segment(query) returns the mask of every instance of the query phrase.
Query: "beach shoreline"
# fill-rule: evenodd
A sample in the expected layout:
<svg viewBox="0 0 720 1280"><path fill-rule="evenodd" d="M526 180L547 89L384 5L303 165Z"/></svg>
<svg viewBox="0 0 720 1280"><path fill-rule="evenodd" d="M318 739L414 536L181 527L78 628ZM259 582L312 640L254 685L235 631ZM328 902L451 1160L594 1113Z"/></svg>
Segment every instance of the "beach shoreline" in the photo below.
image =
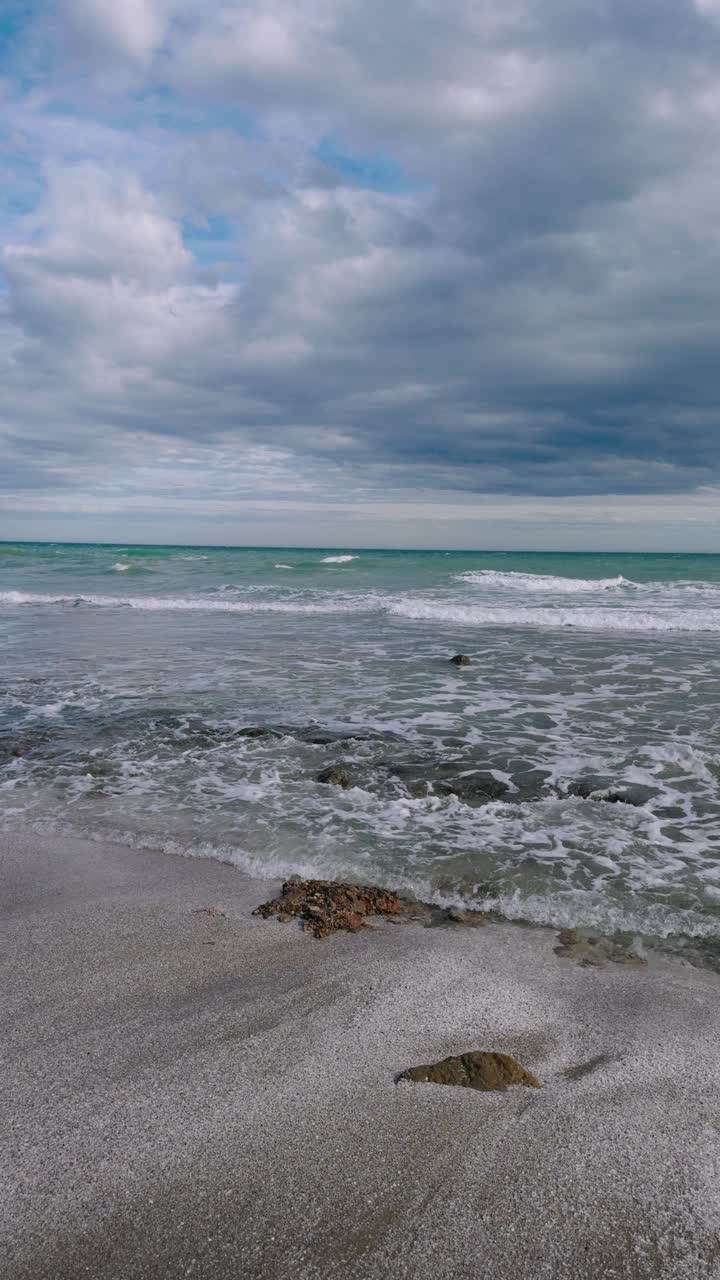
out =
<svg viewBox="0 0 720 1280"><path fill-rule="evenodd" d="M493 1276L497 1280L598 1280L716 1280L720 1272L717 1081L720 1058L719 975L655 954L646 967L610 964L597 970L556 955L554 931L500 923L473 930L380 922L371 929L317 941L293 924L252 917L255 906L278 892L278 880L252 881L227 864L77 840L4 835L0 847L3 984L0 996L5 1101L2 1215L8 1280L151 1279L158 1277L341 1277L354 1280ZM514 1089L502 1094L394 1081L399 1071L471 1048L511 1053L541 1080L541 1090Z"/></svg>

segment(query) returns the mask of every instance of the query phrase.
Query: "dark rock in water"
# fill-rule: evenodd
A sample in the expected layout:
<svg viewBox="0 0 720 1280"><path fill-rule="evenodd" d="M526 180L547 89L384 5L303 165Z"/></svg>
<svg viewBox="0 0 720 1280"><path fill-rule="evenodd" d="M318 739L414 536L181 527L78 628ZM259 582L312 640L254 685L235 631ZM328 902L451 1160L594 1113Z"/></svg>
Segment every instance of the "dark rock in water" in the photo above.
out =
<svg viewBox="0 0 720 1280"><path fill-rule="evenodd" d="M411 796L426 796L430 794L441 796L456 795L466 803L480 805L503 796L511 790L508 784L495 778L489 770L463 768L463 761L420 760L404 763L393 761L380 761L379 767L387 770L392 777L400 780Z"/></svg>
<svg viewBox="0 0 720 1280"><path fill-rule="evenodd" d="M470 665L472 660L468 655L462 654L457 654L450 659L450 662L459 667Z"/></svg>
<svg viewBox="0 0 720 1280"><path fill-rule="evenodd" d="M317 777L317 781L324 784L334 785L346 789L352 786L352 781L347 771L340 767L333 766L322 771Z"/></svg>
<svg viewBox="0 0 720 1280"><path fill-rule="evenodd" d="M436 1063L414 1067L402 1072L395 1080L459 1086L484 1091L503 1091L513 1086L541 1088L539 1080L511 1056L506 1054L482 1051L474 1051L460 1055L448 1057Z"/></svg>
<svg viewBox="0 0 720 1280"><path fill-rule="evenodd" d="M546 798L549 793L548 782L549 772L539 769L529 769L512 773L512 781L518 792L513 795L513 800L519 803L524 803Z"/></svg>
<svg viewBox="0 0 720 1280"><path fill-rule="evenodd" d="M603 800L609 803L620 803L640 807L657 795L657 791L652 788L638 784L633 784L624 788L611 789L605 792L601 792L592 797L594 799Z"/></svg>
<svg viewBox="0 0 720 1280"><path fill-rule="evenodd" d="M301 880L294 878L283 884L281 895L259 906L253 913L266 918L274 914L280 918L294 916L303 920L305 930L319 939L341 930L355 932L364 927L368 916L388 916L411 915L414 904L403 902L398 895L375 886L364 886L324 880Z"/></svg>
<svg viewBox="0 0 720 1280"><path fill-rule="evenodd" d="M237 731L237 736L252 739L264 737L276 737L280 736L277 731L268 727L250 726L241 729Z"/></svg>
<svg viewBox="0 0 720 1280"><path fill-rule="evenodd" d="M468 804L482 804L492 800L499 799L511 790L506 783L495 778L491 773L483 771L477 771L472 773L463 774L450 781L438 784L435 789L438 794L449 795L453 794Z"/></svg>
<svg viewBox="0 0 720 1280"><path fill-rule="evenodd" d="M568 794L581 798L610 803L621 803L641 807L657 795L657 791L651 787L640 784L634 784L614 786L606 779L601 778L587 777L570 784L568 788Z"/></svg>
<svg viewBox="0 0 720 1280"><path fill-rule="evenodd" d="M540 729L550 729L556 727L558 722L546 713L540 712L531 712L526 718L526 723L531 726Z"/></svg>
<svg viewBox="0 0 720 1280"><path fill-rule="evenodd" d="M596 793L608 788L610 784L609 779L592 776L588 776L579 779L570 783L567 787L567 795L585 799L590 798Z"/></svg>

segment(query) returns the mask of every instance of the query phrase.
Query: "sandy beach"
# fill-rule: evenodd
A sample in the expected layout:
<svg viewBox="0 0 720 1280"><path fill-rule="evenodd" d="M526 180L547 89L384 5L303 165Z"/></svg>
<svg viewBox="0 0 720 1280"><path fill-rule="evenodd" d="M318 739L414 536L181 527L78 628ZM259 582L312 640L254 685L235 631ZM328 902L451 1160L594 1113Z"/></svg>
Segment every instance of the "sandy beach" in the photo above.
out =
<svg viewBox="0 0 720 1280"><path fill-rule="evenodd" d="M473 929L383 923L359 935L313 940L296 925L252 917L253 907L278 891L278 883L246 880L230 866L91 843L5 837L1 855L2 1201L3 1276L8 1280L135 1280L162 1277L494 1278L498 1280L693 1280L720 1276L720 1144L719 1140L720 976L651 954L648 967L587 968L555 955L553 932L502 924ZM515 1089L501 1095L394 1081L409 1066L477 1047L513 1054L543 1082L541 1090Z"/></svg>

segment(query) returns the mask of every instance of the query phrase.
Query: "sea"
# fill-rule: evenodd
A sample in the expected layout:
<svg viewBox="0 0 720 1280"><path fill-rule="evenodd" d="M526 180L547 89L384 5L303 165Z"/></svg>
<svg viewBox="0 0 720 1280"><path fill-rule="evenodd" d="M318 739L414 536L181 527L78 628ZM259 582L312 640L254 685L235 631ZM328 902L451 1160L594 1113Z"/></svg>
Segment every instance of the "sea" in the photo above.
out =
<svg viewBox="0 0 720 1280"><path fill-rule="evenodd" d="M720 555L403 551L0 543L0 823L5 829L67 834L231 862L248 875L278 879L292 873L379 883L439 904L491 908L514 920L673 941L691 954L720 954ZM347 772L347 788L318 780L332 766ZM472 660L460 667L449 660L460 652Z"/></svg>

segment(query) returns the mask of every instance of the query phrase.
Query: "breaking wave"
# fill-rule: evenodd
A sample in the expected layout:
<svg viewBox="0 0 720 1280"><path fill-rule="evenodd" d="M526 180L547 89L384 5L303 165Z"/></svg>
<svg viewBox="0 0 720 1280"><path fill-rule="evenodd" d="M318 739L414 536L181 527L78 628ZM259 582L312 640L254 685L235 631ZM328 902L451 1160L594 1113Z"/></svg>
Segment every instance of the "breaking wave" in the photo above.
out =
<svg viewBox="0 0 720 1280"><path fill-rule="evenodd" d="M684 609L668 607L651 610L592 607L534 607L530 606L498 607L482 605L460 605L410 598L390 603L387 610L391 614L429 623L452 623L469 627L504 626L524 626L540 628L572 628L596 631L653 632L720 632L720 609Z"/></svg>
<svg viewBox="0 0 720 1280"><path fill-rule="evenodd" d="M254 600L250 601L214 600L178 597L130 596L125 597L97 595L60 596L12 591L0 592L0 604L19 605L41 604L63 606L83 606L103 608L119 607L151 612L174 611L190 612L270 613L325 614L343 612L360 612L368 606L361 598L304 603L289 601Z"/></svg>
<svg viewBox="0 0 720 1280"><path fill-rule="evenodd" d="M651 609L591 606L581 607L468 604L418 597L384 597L377 595L335 595L306 602L295 599L270 600L257 598L240 600L184 597L80 595L74 596L5 591L0 593L0 606L43 605L73 607L122 608L153 612L206 612L320 615L356 613L377 613L419 622L483 628L495 626L552 629L572 628L591 631L648 633L657 632L720 632L720 609L661 606Z"/></svg>
<svg viewBox="0 0 720 1280"><path fill-rule="evenodd" d="M457 575L457 579L471 584L501 589L562 594L573 594L581 592L593 592L618 588L637 588L638 584L620 575L611 578L599 579L582 579L548 575L527 573L518 571L472 570Z"/></svg>

